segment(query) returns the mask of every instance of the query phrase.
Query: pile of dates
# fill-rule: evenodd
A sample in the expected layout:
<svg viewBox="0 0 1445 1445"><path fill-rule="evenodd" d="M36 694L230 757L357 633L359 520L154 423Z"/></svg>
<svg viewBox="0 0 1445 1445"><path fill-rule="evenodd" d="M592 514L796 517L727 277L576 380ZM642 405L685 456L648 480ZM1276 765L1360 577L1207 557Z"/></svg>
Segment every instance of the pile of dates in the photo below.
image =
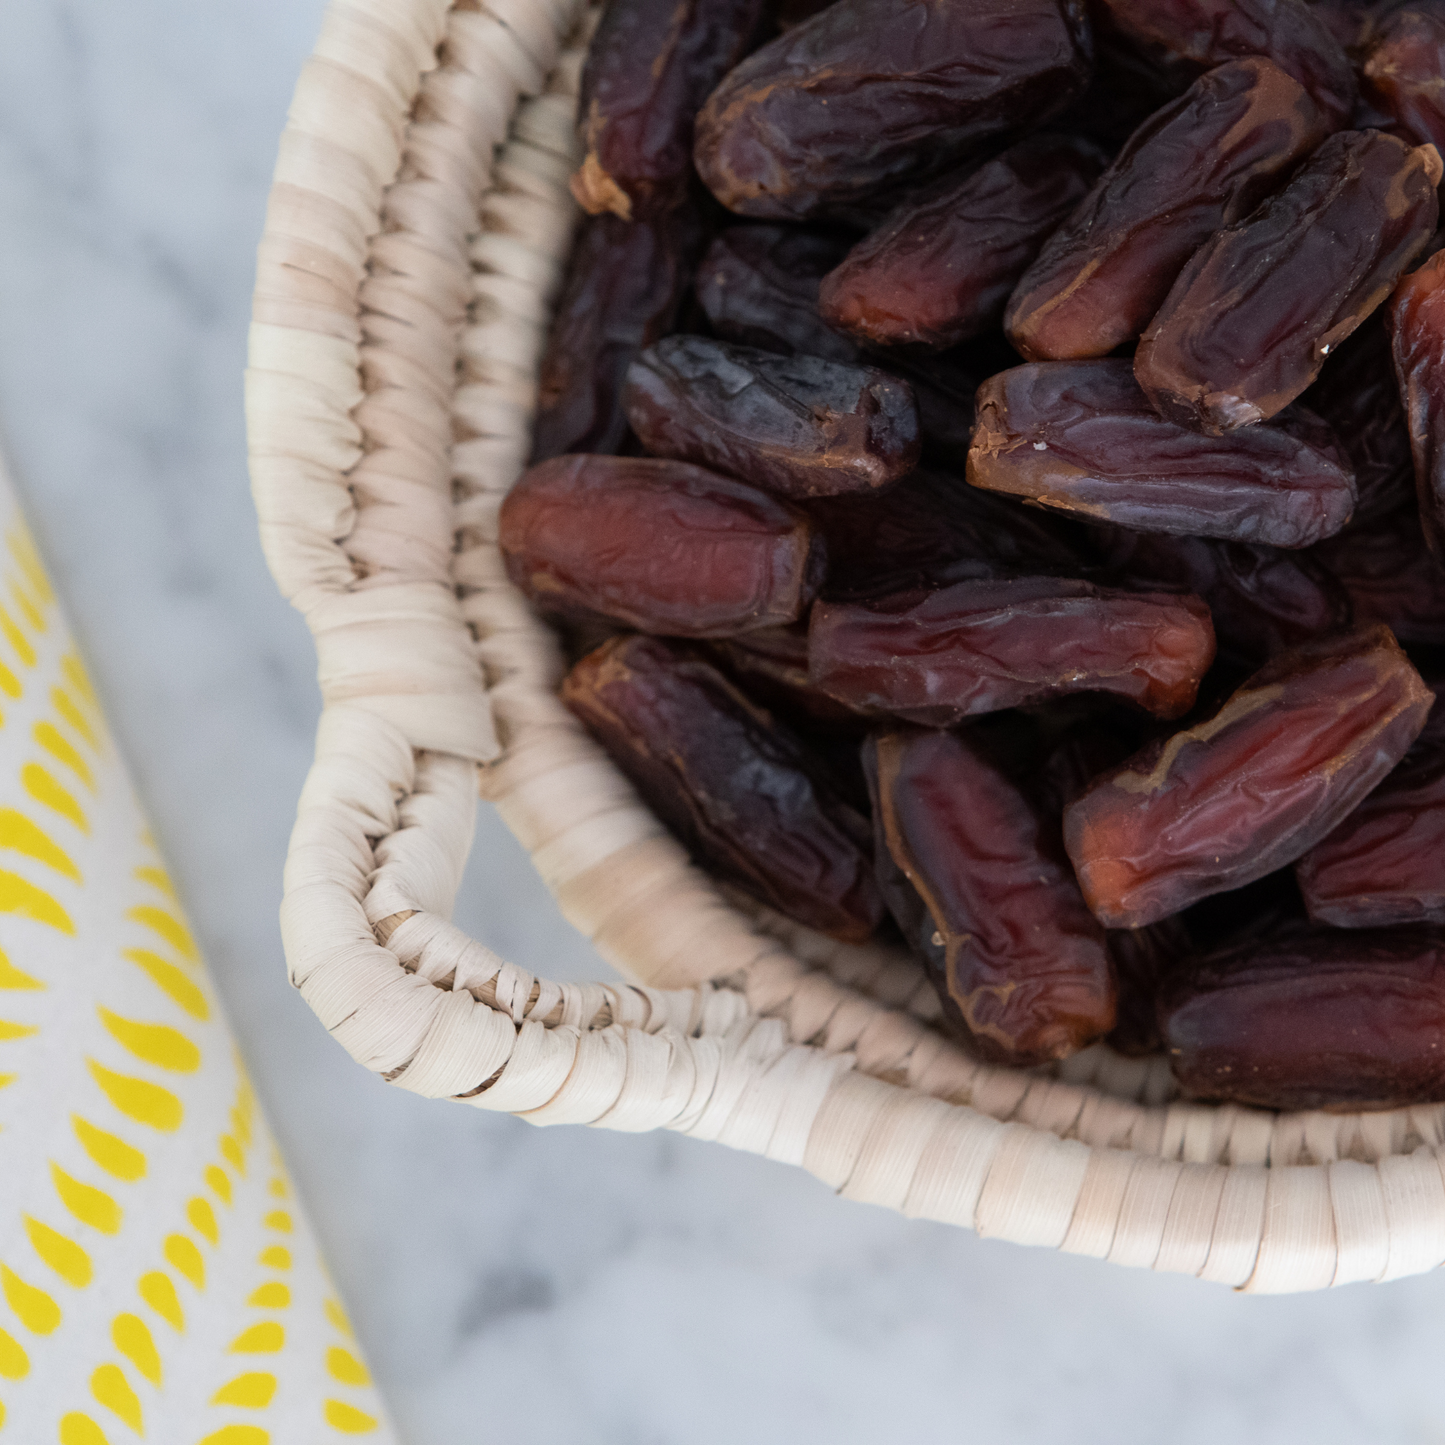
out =
<svg viewBox="0 0 1445 1445"><path fill-rule="evenodd" d="M927 964L950 1028L982 1059L1036 1067L1102 1040L1128 1056L1165 1052L1184 1094L1272 1108L1374 1108L1445 1099L1445 708L1431 710L1445 681L1445 250L1436 236L1445 131L1445 0L834 0L610 0L583 71L578 123L585 158L572 183L585 219L543 363L533 462L501 508L500 543L511 579L561 628L575 661L561 695L702 868L794 920L846 942L900 936Z"/></svg>

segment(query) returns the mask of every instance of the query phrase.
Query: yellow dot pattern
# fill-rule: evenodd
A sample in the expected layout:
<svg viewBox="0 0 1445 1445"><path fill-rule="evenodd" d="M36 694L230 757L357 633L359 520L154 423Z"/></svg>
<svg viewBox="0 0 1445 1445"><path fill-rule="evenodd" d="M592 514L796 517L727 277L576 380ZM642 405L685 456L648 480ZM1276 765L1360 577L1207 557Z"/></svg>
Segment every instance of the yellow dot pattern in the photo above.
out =
<svg viewBox="0 0 1445 1445"><path fill-rule="evenodd" d="M361 1353L350 1336L216 1003L195 938L115 754L92 683L71 642L33 544L13 508L0 471L0 1177L7 1179L0 1210L0 1439L81 1445L156 1439L177 1445L266 1445L360 1435L379 1442L392 1440Z"/></svg>

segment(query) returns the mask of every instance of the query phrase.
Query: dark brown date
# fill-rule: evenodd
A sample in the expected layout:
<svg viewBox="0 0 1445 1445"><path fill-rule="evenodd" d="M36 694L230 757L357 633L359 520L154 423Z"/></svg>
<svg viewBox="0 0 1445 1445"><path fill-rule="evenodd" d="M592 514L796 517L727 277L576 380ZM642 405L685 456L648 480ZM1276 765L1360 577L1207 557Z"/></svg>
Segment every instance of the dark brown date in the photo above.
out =
<svg viewBox="0 0 1445 1445"><path fill-rule="evenodd" d="M1445 709L1439 705L1440 687L1434 688L1437 701L1426 726L1400 764L1330 835L1297 862L1296 875L1311 920L1337 927L1385 927L1411 923L1445 923Z"/></svg>
<svg viewBox="0 0 1445 1445"><path fill-rule="evenodd" d="M1103 29L1115 29L1139 42L1160 46L1170 53L1205 68L1245 56L1266 56L1304 87L1335 129L1349 125L1357 96L1356 80L1343 48L1322 18L1301 0L1101 0L1097 10Z"/></svg>
<svg viewBox="0 0 1445 1445"><path fill-rule="evenodd" d="M1439 1045L1445 1026L1445 936L1432 929L1305 932L1262 944L1256 941L1194 964L1166 981L1160 1001L1160 1023L1176 1080L1190 1096L1273 1109L1376 1109L1445 1099L1445 1050Z"/></svg>
<svg viewBox="0 0 1445 1445"><path fill-rule="evenodd" d="M756 52L730 73L708 99L697 119L695 162L705 183L728 209L757 217L800 219L867 199L879 191L942 168L1004 132L1041 123L1065 107L1087 80L1090 59L1087 20L1077 0L975 0L967 5L938 5L926 0L841 0Z"/></svg>
<svg viewBox="0 0 1445 1445"><path fill-rule="evenodd" d="M838 699L931 726L951 726L969 717L1079 692L1113 692L1162 717L1179 717L1192 706L1200 680L1214 658L1215 644L1207 607L1198 597L1123 593L1072 579L1032 578L959 582L929 594L908 593L863 604L819 602L810 614L809 661L811 681Z"/></svg>
<svg viewBox="0 0 1445 1445"><path fill-rule="evenodd" d="M829 732L839 731L857 736L875 714L848 706L816 688L809 679L806 624L798 624L753 630L734 638L715 642L711 649L726 671L750 697L763 706L800 724L823 724ZM816 729L808 728L814 735L808 741L817 744Z"/></svg>
<svg viewBox="0 0 1445 1445"><path fill-rule="evenodd" d="M968 486L960 475L922 467L885 492L819 499L806 507L827 542L829 564L827 594L830 600L863 600L921 587L937 587L949 581L1028 575L1073 575L1084 571L1090 560L1082 537L1069 536L1070 524Z"/></svg>
<svg viewBox="0 0 1445 1445"><path fill-rule="evenodd" d="M569 452L616 453L627 437L627 423L620 407L625 371L642 348L669 334L692 276L692 266L703 238L700 220L689 208L656 219L629 223L609 214L586 220L578 236L541 367L532 461L540 461Z"/></svg>
<svg viewBox="0 0 1445 1445"><path fill-rule="evenodd" d="M1247 680L1211 719L1153 744L1098 782L1064 813L1065 843L1092 911L1109 927L1139 927L1155 922L1210 894L1241 886L1295 860L1335 828L1398 762L1423 725L1433 697L1386 628L1374 628L1304 645L1273 660Z"/></svg>
<svg viewBox="0 0 1445 1445"><path fill-rule="evenodd" d="M799 922L844 940L861 941L871 934L883 915L869 850L867 821L836 797L813 769L802 740L751 703L712 666L686 650L652 638L615 638L580 661L563 684L562 700L587 725L660 819L681 839L698 862Z"/></svg>
<svg viewBox="0 0 1445 1445"><path fill-rule="evenodd" d="M1441 158L1432 146L1414 149L1376 130L1331 135L1284 188L1243 221L1219 232L1187 263L1142 339L1135 357L1136 376L1160 413L1216 436L1273 416L1315 380L1324 361L1389 294L1399 277L1428 243L1437 222Z"/></svg>
<svg viewBox="0 0 1445 1445"><path fill-rule="evenodd" d="M910 731L882 734L865 749L865 765L875 797L875 850L886 846L895 894L901 881L916 894L928 921L922 928L918 905L905 902L900 920L906 935L920 940L948 1020L978 1054L998 1062L1027 1065L1067 1056L1107 1032L1115 1021L1115 993L1103 931L1086 909L1058 842L1056 826L1041 818L1028 798L967 736Z"/></svg>
<svg viewBox="0 0 1445 1445"><path fill-rule="evenodd" d="M1445 251L1439 251L1400 284L1390 306L1394 360L1411 446L1418 507L1426 543L1438 559L1445 559Z"/></svg>
<svg viewBox="0 0 1445 1445"><path fill-rule="evenodd" d="M1203 598L1211 610L1221 661L1253 670L1275 655L1314 638L1348 630L1353 620L1353 609L1345 587L1309 554L1202 538L1142 534L1118 528L1098 528L1095 535L1115 585L1158 590L1160 584L1182 588Z"/></svg>
<svg viewBox="0 0 1445 1445"><path fill-rule="evenodd" d="M848 240L775 226L734 226L722 232L710 246L698 268L697 298L714 330L728 340L787 355L798 354L845 362L857 359L858 349L852 341L829 328L818 313L819 282L846 254Z"/></svg>
<svg viewBox="0 0 1445 1445"><path fill-rule="evenodd" d="M1149 532L1212 537L1291 548L1303 547L1339 531L1349 521L1356 497L1351 469L1325 424L1297 409L1272 425L1255 427L1219 441L1159 415L1136 383L1130 360L1106 358L1086 361L1033 363L998 374L979 387L976 424L966 472L971 485L1028 499L1040 506Z"/></svg>
<svg viewBox="0 0 1445 1445"><path fill-rule="evenodd" d="M909 383L870 368L800 356L788 357L696 336L674 336L644 351L629 371L622 405L641 443L653 454L694 461L743 478L784 497L799 498L876 490L896 482L916 466L921 448L918 411Z"/></svg>
<svg viewBox="0 0 1445 1445"><path fill-rule="evenodd" d="M1353 522L1358 524L1387 514L1414 497L1414 478L1409 434L1392 362L1390 333L1381 315L1371 317L1328 358L1316 383L1303 394L1302 403L1327 421L1344 449L1355 471L1357 499Z"/></svg>
<svg viewBox="0 0 1445 1445"><path fill-rule="evenodd" d="M721 78L742 59L757 38L765 8L763 0L611 0L591 41L581 78L577 126L585 157L570 186L577 201L591 214L609 211L628 221L669 208L683 201L690 176L694 121L697 110Z"/></svg>
<svg viewBox="0 0 1445 1445"><path fill-rule="evenodd" d="M951 176L901 205L822 281L819 304L825 321L865 343L883 346L917 343L942 350L998 326L1011 292L1047 237L1080 201L1102 169L1102 156L1091 143L1067 137L1039 136L1023 140L959 180Z"/></svg>
<svg viewBox="0 0 1445 1445"><path fill-rule="evenodd" d="M687 637L723 637L796 620L816 592L824 565L823 547L806 518L754 487L680 461L570 455L535 465L518 481L500 508L499 541L511 581L545 610L574 615L604 615L648 632Z"/></svg>
<svg viewBox="0 0 1445 1445"><path fill-rule="evenodd" d="M1385 18L1375 31L1375 38L1361 70L1364 97L1418 143L1445 146L1445 14L1426 13L1409 5Z"/></svg>
<svg viewBox="0 0 1445 1445"><path fill-rule="evenodd" d="M1185 94L1143 122L1077 210L1050 238L1021 280L1009 304L1004 326L1017 350L1032 360L1101 357L1138 337L1158 310L1189 257L1222 226L1238 221L1288 178L1295 165L1324 139L1330 127L1302 87L1270 61L1254 57L1219 66L1197 80Z"/></svg>
<svg viewBox="0 0 1445 1445"><path fill-rule="evenodd" d="M1387 625L1400 641L1408 645L1445 646L1445 572L1426 546L1416 505L1411 501L1385 516L1350 528L1312 550L1311 555L1337 578L1350 596L1357 623Z"/></svg>

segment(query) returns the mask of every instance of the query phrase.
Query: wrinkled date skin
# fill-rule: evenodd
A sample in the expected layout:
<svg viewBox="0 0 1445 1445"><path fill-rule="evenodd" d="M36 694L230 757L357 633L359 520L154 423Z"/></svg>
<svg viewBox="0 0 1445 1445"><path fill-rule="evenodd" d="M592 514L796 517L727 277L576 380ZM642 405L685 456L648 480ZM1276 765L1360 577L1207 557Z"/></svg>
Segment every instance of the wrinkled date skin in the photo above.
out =
<svg viewBox="0 0 1445 1445"><path fill-rule="evenodd" d="M1039 136L1025 139L959 180L951 177L898 208L824 279L820 291L820 312L831 325L877 347L915 343L943 350L998 325L1011 292L1047 237L1082 199L1102 169L1102 154L1090 143L1068 137Z"/></svg>
<svg viewBox="0 0 1445 1445"><path fill-rule="evenodd" d="M852 341L832 330L818 314L819 282L846 254L848 240L773 226L734 226L721 233L708 248L698 269L696 295L712 327L725 339L786 355L799 354L846 362L856 360L859 351Z"/></svg>
<svg viewBox="0 0 1445 1445"><path fill-rule="evenodd" d="M758 36L765 8L763 0L615 0L605 10L589 47L579 91L578 127L585 160L570 182L573 195L588 213L612 212L627 221L668 209L682 201L690 177L694 122L697 110L724 74L742 59Z"/></svg>
<svg viewBox="0 0 1445 1445"><path fill-rule="evenodd" d="M579 616L602 615L650 632L686 637L722 637L797 620L816 591L825 565L822 545L806 518L754 487L686 463L661 459L569 456L543 462L527 471L502 503L498 541L512 582L545 610Z"/></svg>
<svg viewBox="0 0 1445 1445"><path fill-rule="evenodd" d="M1417 142L1445 146L1445 13L1424 13L1408 5L1403 10L1386 17L1376 31L1376 37L1361 70L1363 92L1366 99Z"/></svg>
<svg viewBox="0 0 1445 1445"><path fill-rule="evenodd" d="M1049 508L1149 532L1211 537L1290 548L1304 547L1340 531L1349 520L1356 500L1352 471L1326 425L1296 408L1293 414L1217 441L1158 414L1138 387L1129 360L1104 358L1090 361L1034 363L998 374L979 387L976 425L966 473L972 486L1022 497Z"/></svg>
<svg viewBox="0 0 1445 1445"><path fill-rule="evenodd" d="M1396 281L1427 244L1437 223L1441 157L1432 147L1414 149L1376 130L1331 135L1287 185L1243 221L1217 233L1187 264L1144 334L1135 356L1136 377L1161 414L1217 436L1273 416L1313 382L1327 357L1387 298Z"/></svg>
<svg viewBox="0 0 1445 1445"><path fill-rule="evenodd" d="M634 431L651 454L691 460L743 478L781 496L803 498L880 489L898 481L916 466L921 448L918 410L909 384L877 370L813 357L787 357L695 336L674 336L646 350L630 368L622 404Z"/></svg>
<svg viewBox="0 0 1445 1445"><path fill-rule="evenodd" d="M627 437L627 423L620 404L626 370L639 351L672 330L703 238L700 219L687 207L655 220L629 223L607 214L585 221L574 248L540 373L533 462L570 452L615 453Z"/></svg>
<svg viewBox="0 0 1445 1445"><path fill-rule="evenodd" d="M1255 669L1273 656L1314 638L1348 630L1353 620L1353 608L1344 586L1310 555L1196 537L1175 537L1099 528L1095 534L1115 585L1156 589L1162 584L1176 586L1202 597L1211 610L1221 661Z"/></svg>
<svg viewBox="0 0 1445 1445"><path fill-rule="evenodd" d="M1395 766L1423 726L1434 698L1386 628L1376 628L1311 643L1278 657L1252 676L1211 719L1146 747L1138 756L1100 780L1064 813L1065 842L1089 906L1107 927L1140 927L1177 912L1200 898L1248 883L1292 862L1332 831Z"/></svg>
<svg viewBox="0 0 1445 1445"><path fill-rule="evenodd" d="M1390 334L1382 316L1373 316L1331 354L1314 385L1304 393L1301 403L1327 421L1354 468L1357 497L1354 524L1384 516L1414 496L1414 476L1409 433L1392 363Z"/></svg>
<svg viewBox="0 0 1445 1445"><path fill-rule="evenodd" d="M1088 23L1079 0L976 0L964 6L930 0L839 0L836 4L762 48L733 70L708 99L697 119L695 161L705 183L727 208L750 216L797 220L868 199L872 194L940 168L1015 127L1039 125L1081 91L1090 70Z"/></svg>
<svg viewBox="0 0 1445 1445"><path fill-rule="evenodd" d="M961 580L1028 575L1074 575L1084 571L1091 561L1082 539L1068 536L1069 524L968 486L963 477L931 468L919 468L887 492L842 496L810 502L806 509L826 540L829 560L826 593L831 600L861 600Z"/></svg>
<svg viewBox="0 0 1445 1445"><path fill-rule="evenodd" d="M1351 528L1313 549L1311 555L1338 579L1350 597L1357 622L1387 624L1401 643L1445 646L1445 571L1426 546L1417 509L1413 501L1380 518Z"/></svg>
<svg viewBox="0 0 1445 1445"><path fill-rule="evenodd" d="M1396 769L1338 827L1296 864L1296 875L1310 918L1337 927L1386 927L1412 923L1445 923L1445 709L1439 705L1440 686L1435 686L1437 701L1424 730Z"/></svg>
<svg viewBox="0 0 1445 1445"><path fill-rule="evenodd" d="M1057 841L1057 829L1039 816L1031 802L966 736L913 731L882 734L865 751L865 767L875 794L875 844L885 844L890 860L921 900L933 930L926 940L926 955L947 1018L978 1054L998 1062L1025 1066L1065 1057L1109 1031L1115 1020L1115 992L1103 932L1085 906ZM901 923L907 935L915 919L916 911L905 908Z"/></svg>
<svg viewBox="0 0 1445 1445"><path fill-rule="evenodd" d="M1436 557L1445 560L1445 251L1439 251L1400 284L1390 307L1394 358L1412 453L1417 499L1425 540Z"/></svg>
<svg viewBox="0 0 1445 1445"><path fill-rule="evenodd" d="M952 726L968 717L1038 702L1075 692L1100 691L1124 697L1163 718L1179 717L1192 706L1200 680L1214 658L1215 644L1207 607L1198 597L1123 593L1076 580L1038 577L999 581L964 581L928 594L909 593L864 604L818 603L811 612L808 663L812 682L838 699L930 726Z"/></svg>
<svg viewBox="0 0 1445 1445"><path fill-rule="evenodd" d="M1005 326L1013 345L1029 360L1101 357L1141 335L1192 253L1221 227L1246 217L1329 132L1323 116L1298 83L1269 61L1256 57L1222 65L1198 79L1186 94L1147 120L1134 134L1078 209L1050 238L1010 299Z"/></svg>
<svg viewBox="0 0 1445 1445"><path fill-rule="evenodd" d="M803 741L752 704L713 667L686 650L652 638L615 638L579 662L562 685L562 700L586 725L656 813L701 864L797 921L844 940L861 941L872 933L882 916L865 819L837 798L812 770Z"/></svg>
<svg viewBox="0 0 1445 1445"><path fill-rule="evenodd" d="M1101 25L1147 44L1156 45L1181 58L1207 68L1244 56L1263 55L1300 83L1323 112L1334 130L1349 125L1357 97L1357 84L1346 53L1323 18L1300 0L1100 0L1098 11Z"/></svg>
<svg viewBox="0 0 1445 1445"><path fill-rule="evenodd" d="M1439 1046L1445 1027L1445 937L1437 929L1312 931L1265 944L1253 942L1190 966L1165 983L1159 1006L1161 1028L1176 1080L1189 1095L1276 1110L1374 1109L1445 1100L1445 1050Z"/></svg>

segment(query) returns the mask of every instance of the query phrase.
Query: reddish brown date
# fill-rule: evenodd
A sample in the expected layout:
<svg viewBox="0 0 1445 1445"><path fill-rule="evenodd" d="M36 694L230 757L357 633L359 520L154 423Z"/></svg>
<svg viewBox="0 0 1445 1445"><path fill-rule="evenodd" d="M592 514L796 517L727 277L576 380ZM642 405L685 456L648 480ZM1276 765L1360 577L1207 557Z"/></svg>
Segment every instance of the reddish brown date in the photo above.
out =
<svg viewBox="0 0 1445 1445"><path fill-rule="evenodd" d="M1084 196L1102 168L1102 156L1091 143L1066 137L1040 136L1023 140L959 180L951 176L901 205L822 281L819 311L830 324L866 343L883 346L920 344L942 350L997 326L1012 290L1046 238Z"/></svg>
<svg viewBox="0 0 1445 1445"><path fill-rule="evenodd" d="M1256 941L1190 966L1166 982L1160 1001L1160 1022L1175 1078L1188 1095L1272 1109L1377 1109L1445 1099L1445 1051L1439 1044L1445 1029L1445 936L1430 928L1350 932L1319 929L1263 944Z"/></svg>
<svg viewBox="0 0 1445 1445"><path fill-rule="evenodd" d="M1429 241L1437 222L1441 158L1432 147L1414 149L1379 131L1342 132L1327 139L1287 185L1243 221L1219 232L1187 263L1143 337L1135 357L1136 377L1160 413L1216 436L1273 416L1312 383L1327 358L1389 294L1396 281Z"/></svg>
<svg viewBox="0 0 1445 1445"><path fill-rule="evenodd" d="M1349 124L1357 96L1357 86L1348 58L1323 18L1300 0L1101 0L1098 13L1101 23L1143 43L1157 45L1180 58L1206 68L1245 56L1266 56L1304 87L1335 129Z"/></svg>
<svg viewBox="0 0 1445 1445"><path fill-rule="evenodd" d="M1374 628L1304 645L1271 661L1243 684L1211 719L1153 744L1098 782L1065 812L1065 842L1091 910L1109 927L1141 927L1179 911L1202 897L1246 884L1297 859L1345 818L1398 762L1423 725L1433 697L1386 628Z"/></svg>
<svg viewBox="0 0 1445 1445"><path fill-rule="evenodd" d="M695 336L674 336L646 350L630 368L622 404L634 431L650 453L697 462L740 477L782 496L800 498L875 490L896 482L916 466L921 449L918 410L909 384L875 369L802 356L788 357Z"/></svg>
<svg viewBox="0 0 1445 1445"><path fill-rule="evenodd" d="M698 862L799 922L839 938L859 942L871 934L883 915L868 845L868 822L834 795L813 769L802 741L751 703L715 669L688 651L654 638L615 638L580 661L563 684L562 700L587 725L661 820L683 841Z"/></svg>
<svg viewBox="0 0 1445 1445"><path fill-rule="evenodd" d="M1417 508L1412 500L1387 515L1352 527L1312 550L1312 555L1337 578L1350 596L1357 623L1386 624L1400 641L1407 644L1445 645L1445 572L1426 546Z"/></svg>
<svg viewBox="0 0 1445 1445"><path fill-rule="evenodd" d="M1149 532L1213 537L1292 548L1304 547L1342 529L1351 516L1356 494L1351 469L1325 425L1301 410L1219 441L1160 416L1139 388L1127 358L1035 363L997 374L979 388L977 421L966 474L972 486L1026 498L1041 506Z"/></svg>
<svg viewBox="0 0 1445 1445"><path fill-rule="evenodd" d="M880 735L864 754L875 798L875 847L887 848L893 894L905 886L915 894L928 919L922 928L918 905L905 898L900 921L906 934L920 940L948 1020L978 1054L1001 1063L1034 1064L1066 1056L1106 1033L1115 1023L1115 993L1103 931L1086 909L1052 828L1011 780L965 737L935 732L903 732Z"/></svg>
<svg viewBox="0 0 1445 1445"><path fill-rule="evenodd" d="M585 222L573 250L569 270L541 366L532 460L539 461L569 452L613 453L620 448L628 432L620 401L625 372L639 351L672 330L703 235L697 217L686 207L654 221L626 222L607 214Z"/></svg>
<svg viewBox="0 0 1445 1445"><path fill-rule="evenodd" d="M1314 638L1348 630L1354 611L1344 586L1310 555L1264 547L1199 538L1143 534L1118 528L1099 528L1095 535L1115 585L1157 590L1161 584L1181 588L1202 597L1211 610L1221 661L1253 670L1275 655Z"/></svg>
<svg viewBox="0 0 1445 1445"><path fill-rule="evenodd" d="M928 594L909 593L864 604L818 603L812 611L809 635L810 679L838 699L931 726L951 726L969 717L1079 692L1108 692L1128 699L1161 717L1179 717L1192 706L1200 681L1214 657L1215 643L1207 607L1196 597L1123 593L1075 580L1036 577L1001 581L964 581Z"/></svg>
<svg viewBox="0 0 1445 1445"><path fill-rule="evenodd" d="M1382 316L1371 317L1328 358L1316 383L1303 394L1302 403L1329 423L1354 468L1357 496L1353 523L1372 520L1387 514L1414 497L1414 479L1409 434L1392 363L1390 334Z"/></svg>
<svg viewBox="0 0 1445 1445"><path fill-rule="evenodd" d="M1439 251L1400 284L1390 307L1394 360L1410 440L1418 506L1425 540L1437 559L1445 559L1445 251Z"/></svg>
<svg viewBox="0 0 1445 1445"><path fill-rule="evenodd" d="M1086 569L1090 561L1082 536L1071 536L1069 524L968 486L960 475L922 467L885 492L819 499L806 507L827 542L829 562L827 593L831 600L860 600L962 580L1028 575L1074 575Z"/></svg>
<svg viewBox="0 0 1445 1445"><path fill-rule="evenodd" d="M824 565L823 547L807 519L752 486L680 461L571 455L541 463L525 473L502 504L498 538L511 581L545 610L573 615L603 615L649 632L686 637L720 637L797 620L817 589Z"/></svg>
<svg viewBox="0 0 1445 1445"><path fill-rule="evenodd" d="M1337 927L1385 927L1411 923L1445 923L1445 709L1439 705L1439 686L1435 687L1437 702L1423 731L1397 768L1330 835L1297 862L1296 875L1311 920Z"/></svg>
<svg viewBox="0 0 1445 1445"><path fill-rule="evenodd" d="M690 177L694 122L697 110L720 79L747 53L758 34L765 7L762 0L611 0L590 43L579 92L578 129L585 156L570 185L576 199L589 213L611 212L628 221L681 203Z"/></svg>
<svg viewBox="0 0 1445 1445"><path fill-rule="evenodd" d="M859 351L852 341L832 330L818 314L819 282L846 254L847 240L774 226L740 226L727 229L711 244L698 268L697 298L713 328L725 339L786 355L798 354L845 362L855 360Z"/></svg>
<svg viewBox="0 0 1445 1445"><path fill-rule="evenodd" d="M1299 84L1268 60L1256 57L1222 65L1198 79L1185 94L1148 119L1132 136L1082 204L1048 242L1021 280L1008 305L1005 327L1015 348L1032 360L1102 357L1142 334L1192 253L1221 227L1246 217L1329 132L1324 117Z"/></svg>
<svg viewBox="0 0 1445 1445"><path fill-rule="evenodd" d="M841 0L756 52L731 72L698 115L695 158L699 174L725 207L746 215L796 220L866 199L882 190L944 166L1006 131L1042 122L1063 108L1088 78L1088 22L1077 0L975 0L967 5L939 5L927 0Z"/></svg>
<svg viewBox="0 0 1445 1445"><path fill-rule="evenodd" d="M1426 13L1410 5L1382 20L1361 70L1363 94L1367 100L1417 142L1445 146L1445 13Z"/></svg>

